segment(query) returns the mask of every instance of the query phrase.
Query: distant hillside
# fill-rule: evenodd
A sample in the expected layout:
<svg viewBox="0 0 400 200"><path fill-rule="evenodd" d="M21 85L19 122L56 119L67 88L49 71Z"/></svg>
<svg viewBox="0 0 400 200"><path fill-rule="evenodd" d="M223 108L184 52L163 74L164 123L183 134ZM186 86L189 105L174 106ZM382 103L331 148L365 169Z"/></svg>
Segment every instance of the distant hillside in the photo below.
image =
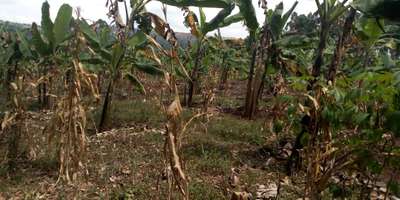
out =
<svg viewBox="0 0 400 200"><path fill-rule="evenodd" d="M13 31L26 29L31 27L31 25L29 24L25 24L12 22L0 20L0 27L3 27L7 30L5 31L9 31L13 32ZM180 45L184 47L187 47L189 43L196 41L196 38L194 37L189 33L178 33L180 32L176 33L176 36ZM152 35L157 38L156 39L161 45L165 46L169 46L168 42L164 40L161 36L157 36L156 34Z"/></svg>
<svg viewBox="0 0 400 200"><path fill-rule="evenodd" d="M0 28L3 27L8 31L14 31L19 30L28 29L32 26L29 24L25 24L12 22L0 20ZM180 45L185 48L190 44L188 43L194 43L197 39L192 35L190 33L176 32L176 36ZM155 33L151 36L155 37L158 42L163 46L169 48L170 44L160 36ZM234 38L226 38L227 41L233 41L236 43L239 41L240 44L244 44L242 43L244 42Z"/></svg>
<svg viewBox="0 0 400 200"><path fill-rule="evenodd" d="M7 31L13 31L26 29L31 27L31 25L29 24L25 24L12 22L0 20L0 27L4 27Z"/></svg>

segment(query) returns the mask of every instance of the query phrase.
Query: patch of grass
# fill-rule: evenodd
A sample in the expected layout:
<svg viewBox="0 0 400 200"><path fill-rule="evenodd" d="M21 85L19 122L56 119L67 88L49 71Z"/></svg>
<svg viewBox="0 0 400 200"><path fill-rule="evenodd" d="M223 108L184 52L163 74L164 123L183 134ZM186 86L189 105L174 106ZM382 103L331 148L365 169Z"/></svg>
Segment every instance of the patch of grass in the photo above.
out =
<svg viewBox="0 0 400 200"><path fill-rule="evenodd" d="M56 171L58 169L59 165L59 163L57 159L55 158L51 158L51 156L49 157L44 157L37 160L32 161L31 164L33 168L39 169L45 171Z"/></svg>
<svg viewBox="0 0 400 200"><path fill-rule="evenodd" d="M236 108L242 106L243 102L243 101L233 98L224 96L220 96L216 98L215 103L217 105L223 108Z"/></svg>
<svg viewBox="0 0 400 200"><path fill-rule="evenodd" d="M157 106L155 102L151 102L140 100L126 100L124 101L115 101L113 107L111 114L114 121L124 121L129 122L144 123L150 126L157 126L166 119L158 106Z"/></svg>
<svg viewBox="0 0 400 200"><path fill-rule="evenodd" d="M194 182L189 185L190 198L194 200L221 200L226 199L223 194L210 184L197 182Z"/></svg>
<svg viewBox="0 0 400 200"><path fill-rule="evenodd" d="M263 126L263 123L259 121L248 121L241 119L236 118L232 116L226 115L215 119L209 122L208 129L209 134L217 136L221 140L226 142L237 143L248 143L254 145L264 145L265 141L266 132Z"/></svg>
<svg viewBox="0 0 400 200"><path fill-rule="evenodd" d="M183 151L185 155L184 154L185 159L190 160L189 166L193 169L194 172L201 172L220 175L225 173L229 171L230 167L232 164L232 159L228 147L222 144L213 143L212 141L204 142L200 140L199 141L184 147Z"/></svg>
<svg viewBox="0 0 400 200"><path fill-rule="evenodd" d="M122 125L135 123L136 124L145 124L152 127L160 127L166 119L164 115L156 103L151 101L146 101L137 99L139 100L117 100L113 101L113 103L109 118L111 123L114 128ZM100 118L101 112L102 107L98 107L93 114L95 121L98 122Z"/></svg>
<svg viewBox="0 0 400 200"><path fill-rule="evenodd" d="M149 187L143 184L138 184L134 186L136 187L132 187L128 189L121 189L115 190L111 193L110 198L111 199L119 200L120 199L141 199L145 199L149 197L149 195L147 189L145 188Z"/></svg>

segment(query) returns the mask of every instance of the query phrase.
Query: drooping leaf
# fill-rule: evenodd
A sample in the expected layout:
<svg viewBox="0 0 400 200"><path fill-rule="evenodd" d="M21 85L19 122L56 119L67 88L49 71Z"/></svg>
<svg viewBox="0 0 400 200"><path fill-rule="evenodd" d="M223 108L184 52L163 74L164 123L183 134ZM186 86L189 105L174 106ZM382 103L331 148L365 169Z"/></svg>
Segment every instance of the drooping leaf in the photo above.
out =
<svg viewBox="0 0 400 200"><path fill-rule="evenodd" d="M226 27L234 23L236 23L244 20L244 18L242 14L240 13L233 15L226 18L218 25L218 28L221 28Z"/></svg>
<svg viewBox="0 0 400 200"><path fill-rule="evenodd" d="M360 10L366 14L372 17L380 17L395 21L400 21L400 16L398 11L400 10L400 1L396 0L354 0L353 4L356 8Z"/></svg>
<svg viewBox="0 0 400 200"><path fill-rule="evenodd" d="M137 69L141 71L151 75L155 75L159 76L164 75L165 72L161 69L156 66L157 65L146 63L135 63L134 66Z"/></svg>
<svg viewBox="0 0 400 200"><path fill-rule="evenodd" d="M136 87L139 91L140 92L143 94L147 94L146 93L145 89L143 85L139 80L137 77L130 73L127 73L125 77Z"/></svg>
<svg viewBox="0 0 400 200"><path fill-rule="evenodd" d="M124 54L124 49L120 43L116 43L113 47L111 62L111 71L114 72L118 69L122 61Z"/></svg>
<svg viewBox="0 0 400 200"><path fill-rule="evenodd" d="M96 33L89 25L85 20L79 20L79 26L86 39L89 43L90 46L95 49L99 49L101 47L99 39L96 34Z"/></svg>
<svg viewBox="0 0 400 200"><path fill-rule="evenodd" d="M9 47L4 50L6 51L1 53L3 54L0 54L0 62L1 64L5 64L9 63L10 59L11 59L15 52L13 48L11 47Z"/></svg>
<svg viewBox="0 0 400 200"><path fill-rule="evenodd" d="M37 23L33 23L32 26L32 39L33 45L35 49L40 55L45 56L50 54L50 49L49 44L48 44L44 42L36 24Z"/></svg>
<svg viewBox="0 0 400 200"><path fill-rule="evenodd" d="M55 39L53 29L54 25L50 17L50 10L49 12L50 7L49 3L47 1L42 4L42 12L41 27L43 31L44 36L46 37L50 45L52 45L54 42L55 44Z"/></svg>
<svg viewBox="0 0 400 200"><path fill-rule="evenodd" d="M206 23L205 23L204 27L200 27L202 28L202 31L201 31L203 34L204 35L211 31L218 29L220 24L224 21L224 19L230 15L233 10L235 6L234 4L229 4L231 5L227 7L220 11L210 22Z"/></svg>
<svg viewBox="0 0 400 200"><path fill-rule="evenodd" d="M298 4L298 1L295 1L291 8L282 16L282 20L284 23L285 24L287 23L289 18L293 13Z"/></svg>
<svg viewBox="0 0 400 200"><path fill-rule="evenodd" d="M249 31L254 32L256 31L259 26L259 24L257 20L256 13L254 7L252 3L252 0L238 0L237 3L240 10L240 12L243 16L245 20L245 23L249 30Z"/></svg>
<svg viewBox="0 0 400 200"><path fill-rule="evenodd" d="M330 10L328 13L330 13L328 20L331 22L335 21L343 14L348 10L349 6L346 6L340 3L339 3L333 7L331 12Z"/></svg>
<svg viewBox="0 0 400 200"><path fill-rule="evenodd" d="M108 27L103 27L100 32L100 38L99 36L100 43L102 47L107 47L111 45L115 40L115 39L111 33L111 29Z"/></svg>
<svg viewBox="0 0 400 200"><path fill-rule="evenodd" d="M357 25L356 23L357 33L358 37L364 42L368 45L371 45L377 41L383 32L383 31L378 23L378 22L382 24L383 24L383 20L381 20L377 21L377 20L373 18L369 18L365 16L364 16L359 19Z"/></svg>
<svg viewBox="0 0 400 200"><path fill-rule="evenodd" d="M53 44L53 48L54 48L64 41L67 37L70 29L70 23L72 19L72 7L67 4L63 4L60 8L57 15L54 25L54 31L55 43Z"/></svg>
<svg viewBox="0 0 400 200"><path fill-rule="evenodd" d="M131 47L135 47L143 45L147 41L147 37L145 33L141 31L136 32L128 41L128 43Z"/></svg>
<svg viewBox="0 0 400 200"><path fill-rule="evenodd" d="M16 32L19 38L19 48L22 54L26 57L31 57L32 55L31 49L30 48L29 43L23 33L21 33L18 29Z"/></svg>

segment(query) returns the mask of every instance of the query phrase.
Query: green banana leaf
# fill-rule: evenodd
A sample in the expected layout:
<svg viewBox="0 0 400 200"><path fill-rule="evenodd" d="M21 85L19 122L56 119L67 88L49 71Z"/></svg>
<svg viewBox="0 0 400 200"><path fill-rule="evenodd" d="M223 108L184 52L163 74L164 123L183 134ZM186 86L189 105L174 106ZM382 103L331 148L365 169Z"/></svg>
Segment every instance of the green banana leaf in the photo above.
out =
<svg viewBox="0 0 400 200"><path fill-rule="evenodd" d="M93 30L91 28L88 23L84 20L78 20L79 26L86 39L91 47L95 49L100 49L101 47L99 39L97 36L96 32Z"/></svg>
<svg viewBox="0 0 400 200"><path fill-rule="evenodd" d="M128 41L127 44L132 47L137 47L142 45L147 42L147 37L145 33L141 31L136 32Z"/></svg>
<svg viewBox="0 0 400 200"><path fill-rule="evenodd" d="M70 23L72 19L72 7L66 4L63 4L60 8L57 15L54 25L54 29L53 29L55 40L53 44L53 50L67 38L70 28Z"/></svg>
<svg viewBox="0 0 400 200"><path fill-rule="evenodd" d="M43 40L41 35L39 31L36 23L33 23L32 26L32 42L35 49L40 55L45 56L49 55L51 52L49 44L45 43Z"/></svg>
<svg viewBox="0 0 400 200"><path fill-rule="evenodd" d="M245 23L248 28L250 32L254 32L258 29L259 25L258 21L257 20L256 13L254 7L252 3L252 0L238 0L237 3L238 6L240 10L240 12L243 16L245 20Z"/></svg>
<svg viewBox="0 0 400 200"><path fill-rule="evenodd" d="M201 7L199 8L200 18L200 28L201 28L205 27L206 23L206 16L203 9Z"/></svg>
<svg viewBox="0 0 400 200"><path fill-rule="evenodd" d="M232 15L226 18L220 23L218 27L221 28L226 27L234 23L236 23L244 20L244 18L242 14L241 13L237 13L239 14Z"/></svg>
<svg viewBox="0 0 400 200"><path fill-rule="evenodd" d="M86 21L82 20L79 20L79 26L84 36L88 42L89 46L105 60L111 62L112 58L112 56L110 52L104 48L99 39L95 31L91 29L89 25Z"/></svg>
<svg viewBox="0 0 400 200"><path fill-rule="evenodd" d="M44 35L51 46L55 43L55 39L53 30L54 26L54 25L50 17L50 11L49 13L50 6L48 2L47 1L42 4L42 11L41 28L42 30Z"/></svg>
<svg viewBox="0 0 400 200"><path fill-rule="evenodd" d="M225 18L229 16L233 10L235 6L234 4L230 4L230 5L220 11L210 22L206 23L205 23L204 27L201 27L201 32L205 35L209 32L217 29L221 27L218 26L223 22Z"/></svg>
<svg viewBox="0 0 400 200"><path fill-rule="evenodd" d="M123 58L124 54L124 49L120 43L116 43L113 47L111 62L111 73L112 71L114 75L115 73L119 67Z"/></svg>
<svg viewBox="0 0 400 200"><path fill-rule="evenodd" d="M10 60L14 54L15 53L14 49L10 46L11 47L6 48L4 53L3 51L1 55L0 53L0 64L8 64Z"/></svg>
<svg viewBox="0 0 400 200"><path fill-rule="evenodd" d="M400 16L399 12L400 8L400 1L398 0L354 0L353 3L354 7L368 15L372 17L380 17L395 21L400 21Z"/></svg>
<svg viewBox="0 0 400 200"><path fill-rule="evenodd" d="M356 26L356 34L358 37L365 45L370 46L374 44L380 37L382 35L383 31L375 18L368 18L367 16L363 16L357 21ZM383 25L385 21L381 20L378 22Z"/></svg>
<svg viewBox="0 0 400 200"><path fill-rule="evenodd" d="M165 72L161 69L157 67L157 65L149 63L135 63L133 66L137 69L147 74L158 76L160 76L164 75Z"/></svg>
<svg viewBox="0 0 400 200"><path fill-rule="evenodd" d="M282 2L276 6L275 10L272 13L271 20L270 18L271 30L273 35L275 39L279 39L285 26L288 21L289 18L293 12L296 7L298 3L298 1L297 0L287 12L283 14L283 11L284 7L283 2Z"/></svg>
<svg viewBox="0 0 400 200"><path fill-rule="evenodd" d="M32 57L32 54L29 43L23 33L22 33L18 30L16 30L16 32L18 36L20 41L19 46L19 48L21 52L24 56L25 57Z"/></svg>

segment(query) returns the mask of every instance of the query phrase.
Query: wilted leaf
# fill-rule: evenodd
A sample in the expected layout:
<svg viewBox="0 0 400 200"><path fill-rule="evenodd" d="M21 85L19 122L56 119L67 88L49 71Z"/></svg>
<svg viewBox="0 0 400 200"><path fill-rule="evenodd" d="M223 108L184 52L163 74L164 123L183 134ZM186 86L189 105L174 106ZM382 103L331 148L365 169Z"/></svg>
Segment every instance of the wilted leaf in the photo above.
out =
<svg viewBox="0 0 400 200"><path fill-rule="evenodd" d="M146 94L146 92L143 85L139 80L137 77L130 73L128 73L127 72L126 77L139 91L140 92L143 94Z"/></svg>
<svg viewBox="0 0 400 200"><path fill-rule="evenodd" d="M178 96L171 104L168 108L167 110L167 114L169 118L175 118L179 117L182 111L182 109L179 98Z"/></svg>

